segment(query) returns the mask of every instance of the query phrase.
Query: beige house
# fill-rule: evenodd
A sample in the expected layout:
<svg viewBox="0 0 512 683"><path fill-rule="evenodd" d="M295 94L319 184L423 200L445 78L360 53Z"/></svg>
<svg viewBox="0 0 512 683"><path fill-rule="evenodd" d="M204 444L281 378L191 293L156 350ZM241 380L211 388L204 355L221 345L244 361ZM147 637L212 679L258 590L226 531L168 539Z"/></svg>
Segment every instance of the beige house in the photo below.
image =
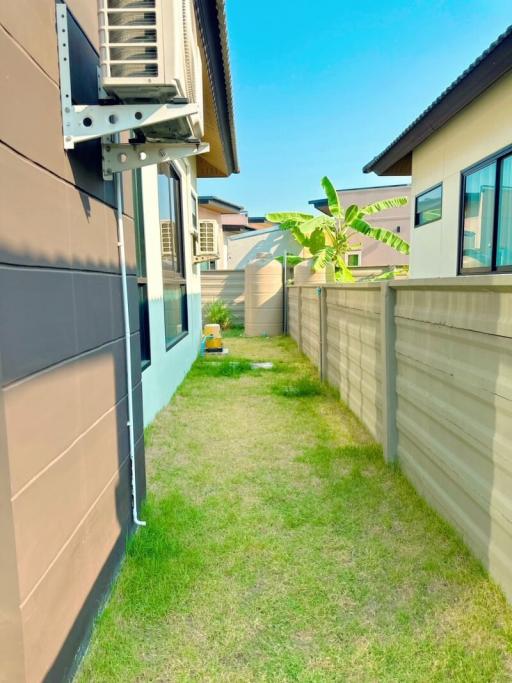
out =
<svg viewBox="0 0 512 683"><path fill-rule="evenodd" d="M202 270L223 270L229 268L228 259L228 240L233 236L253 232L254 228L248 223L248 216L243 207L214 196L198 196L199 219L200 227L203 222L211 224L217 237L218 259L205 262L202 266Z"/></svg>
<svg viewBox="0 0 512 683"><path fill-rule="evenodd" d="M346 255L347 266L369 268L408 265L409 259L408 255L399 253L387 245L363 235L356 235L350 238L352 249ZM344 189L337 191L343 206L347 207L353 204L364 206L376 201L401 196L405 196L410 200L411 187L407 184L375 187ZM406 241L410 241L410 205L396 207L372 215L369 221L372 225L387 229L397 234ZM327 200L323 199L312 200L308 203L325 214L330 215Z"/></svg>
<svg viewBox="0 0 512 683"><path fill-rule="evenodd" d="M410 274L413 278L441 277L470 274L512 272L512 27L510 27L472 64L395 140L382 152L364 167L365 172L374 172L379 175L412 176L411 237Z"/></svg>

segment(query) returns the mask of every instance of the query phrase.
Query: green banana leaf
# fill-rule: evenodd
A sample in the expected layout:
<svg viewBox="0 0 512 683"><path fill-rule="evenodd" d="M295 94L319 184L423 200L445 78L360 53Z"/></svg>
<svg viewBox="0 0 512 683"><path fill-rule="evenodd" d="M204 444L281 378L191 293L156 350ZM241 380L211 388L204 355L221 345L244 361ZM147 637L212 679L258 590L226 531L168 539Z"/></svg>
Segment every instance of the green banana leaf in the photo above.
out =
<svg viewBox="0 0 512 683"><path fill-rule="evenodd" d="M295 267L307 259L295 255L289 254L286 258L286 262L288 267ZM284 256L280 256L274 259L284 265Z"/></svg>
<svg viewBox="0 0 512 683"><path fill-rule="evenodd" d="M335 275L337 281L348 283L355 282L356 279L352 273L350 269L346 264L342 256L338 256L336 263L339 269Z"/></svg>
<svg viewBox="0 0 512 683"><path fill-rule="evenodd" d="M266 214L265 218L270 222L277 223L283 223L289 221L294 221L300 223L307 221L313 218L313 215L297 212L275 212Z"/></svg>
<svg viewBox="0 0 512 683"><path fill-rule="evenodd" d="M398 235L386 229L372 226L362 219L354 219L351 224L350 227L361 233L366 235L391 247L400 253L409 254L410 247L408 243L400 238Z"/></svg>
<svg viewBox="0 0 512 683"><path fill-rule="evenodd" d="M332 228L333 219L329 217L324 215L321 215L299 224L298 228L303 234L310 235L318 229L328 228Z"/></svg>
<svg viewBox="0 0 512 683"><path fill-rule="evenodd" d="M326 265L334 260L336 253L335 248L328 246L326 246L315 254L313 260L313 264L312 268L316 273L326 267Z"/></svg>
<svg viewBox="0 0 512 683"><path fill-rule="evenodd" d="M345 223L350 224L352 220L353 220L358 217L358 215L361 211L357 205L353 204L353 205L348 206L345 212Z"/></svg>
<svg viewBox="0 0 512 683"><path fill-rule="evenodd" d="M371 215L390 208L394 207L405 206L408 202L408 197L396 197L394 198L386 199L378 201L366 206L361 208L361 213L364 215Z"/></svg>
<svg viewBox="0 0 512 683"><path fill-rule="evenodd" d="M341 205L339 199L337 192L329 178L325 175L322 179L321 183L327 198L328 205L331 215L335 217L341 217L343 214L343 210Z"/></svg>

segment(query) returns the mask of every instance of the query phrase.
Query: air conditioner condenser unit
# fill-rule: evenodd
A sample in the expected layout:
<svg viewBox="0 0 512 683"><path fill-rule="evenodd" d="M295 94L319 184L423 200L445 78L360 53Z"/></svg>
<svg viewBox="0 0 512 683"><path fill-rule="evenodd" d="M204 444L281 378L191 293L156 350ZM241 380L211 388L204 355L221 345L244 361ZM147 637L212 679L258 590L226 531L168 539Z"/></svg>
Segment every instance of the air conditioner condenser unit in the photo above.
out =
<svg viewBox="0 0 512 683"><path fill-rule="evenodd" d="M194 262L198 263L204 261L217 260L220 258L219 249L219 241L218 237L219 229L216 221L208 220L201 220L199 223L199 233L195 236L194 257Z"/></svg>
<svg viewBox="0 0 512 683"><path fill-rule="evenodd" d="M148 126L141 129L144 138L150 141L201 139L203 132L202 62L199 47L193 5L193 0L99 0L99 18L101 85L108 95L117 99L124 104L144 104L182 102L198 104L198 114Z"/></svg>

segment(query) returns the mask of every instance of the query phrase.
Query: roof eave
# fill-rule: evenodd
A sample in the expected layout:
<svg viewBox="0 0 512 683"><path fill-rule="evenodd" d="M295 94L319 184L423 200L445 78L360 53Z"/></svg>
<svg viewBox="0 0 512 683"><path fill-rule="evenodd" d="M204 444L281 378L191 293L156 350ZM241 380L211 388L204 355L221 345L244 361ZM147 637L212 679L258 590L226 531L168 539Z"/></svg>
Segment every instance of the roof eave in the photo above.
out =
<svg viewBox="0 0 512 683"><path fill-rule="evenodd" d="M404 131L382 152L362 168L364 173L374 172L378 175L411 175L412 167L412 152L417 147L458 113L491 86L512 68L512 25L477 59Z"/></svg>
<svg viewBox="0 0 512 683"><path fill-rule="evenodd" d="M208 69L215 104L216 116L225 156L228 174L240 173L237 150L231 75L225 6L225 0L195 0L198 23L208 63Z"/></svg>

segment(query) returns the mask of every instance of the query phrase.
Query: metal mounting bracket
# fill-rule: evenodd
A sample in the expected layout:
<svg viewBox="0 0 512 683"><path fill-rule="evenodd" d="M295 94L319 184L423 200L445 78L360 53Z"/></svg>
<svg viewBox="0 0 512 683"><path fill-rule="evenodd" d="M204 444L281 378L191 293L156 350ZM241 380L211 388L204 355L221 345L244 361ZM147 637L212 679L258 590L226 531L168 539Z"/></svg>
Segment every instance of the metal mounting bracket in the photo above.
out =
<svg viewBox="0 0 512 683"><path fill-rule="evenodd" d="M134 104L74 105L72 101L70 67L68 21L67 6L62 3L57 3L56 8L63 131L65 149L73 149L76 144L89 140L103 138L103 154L111 163L103 163L104 177L112 179L112 172L120 171L205 152L209 149L207 145L192 143L150 143L142 145L115 145L110 142L112 136L127 131L192 115L198 113L198 105L182 100L166 104ZM100 99L106 95L101 89L98 81Z"/></svg>
<svg viewBox="0 0 512 683"><path fill-rule="evenodd" d="M168 162L180 158L184 158L194 155L207 153L210 148L208 143L195 142L171 144L161 143L146 143L142 144L120 143L112 143L105 140L102 145L103 167L103 179L108 180L112 179L112 173L139 168L149 165Z"/></svg>

